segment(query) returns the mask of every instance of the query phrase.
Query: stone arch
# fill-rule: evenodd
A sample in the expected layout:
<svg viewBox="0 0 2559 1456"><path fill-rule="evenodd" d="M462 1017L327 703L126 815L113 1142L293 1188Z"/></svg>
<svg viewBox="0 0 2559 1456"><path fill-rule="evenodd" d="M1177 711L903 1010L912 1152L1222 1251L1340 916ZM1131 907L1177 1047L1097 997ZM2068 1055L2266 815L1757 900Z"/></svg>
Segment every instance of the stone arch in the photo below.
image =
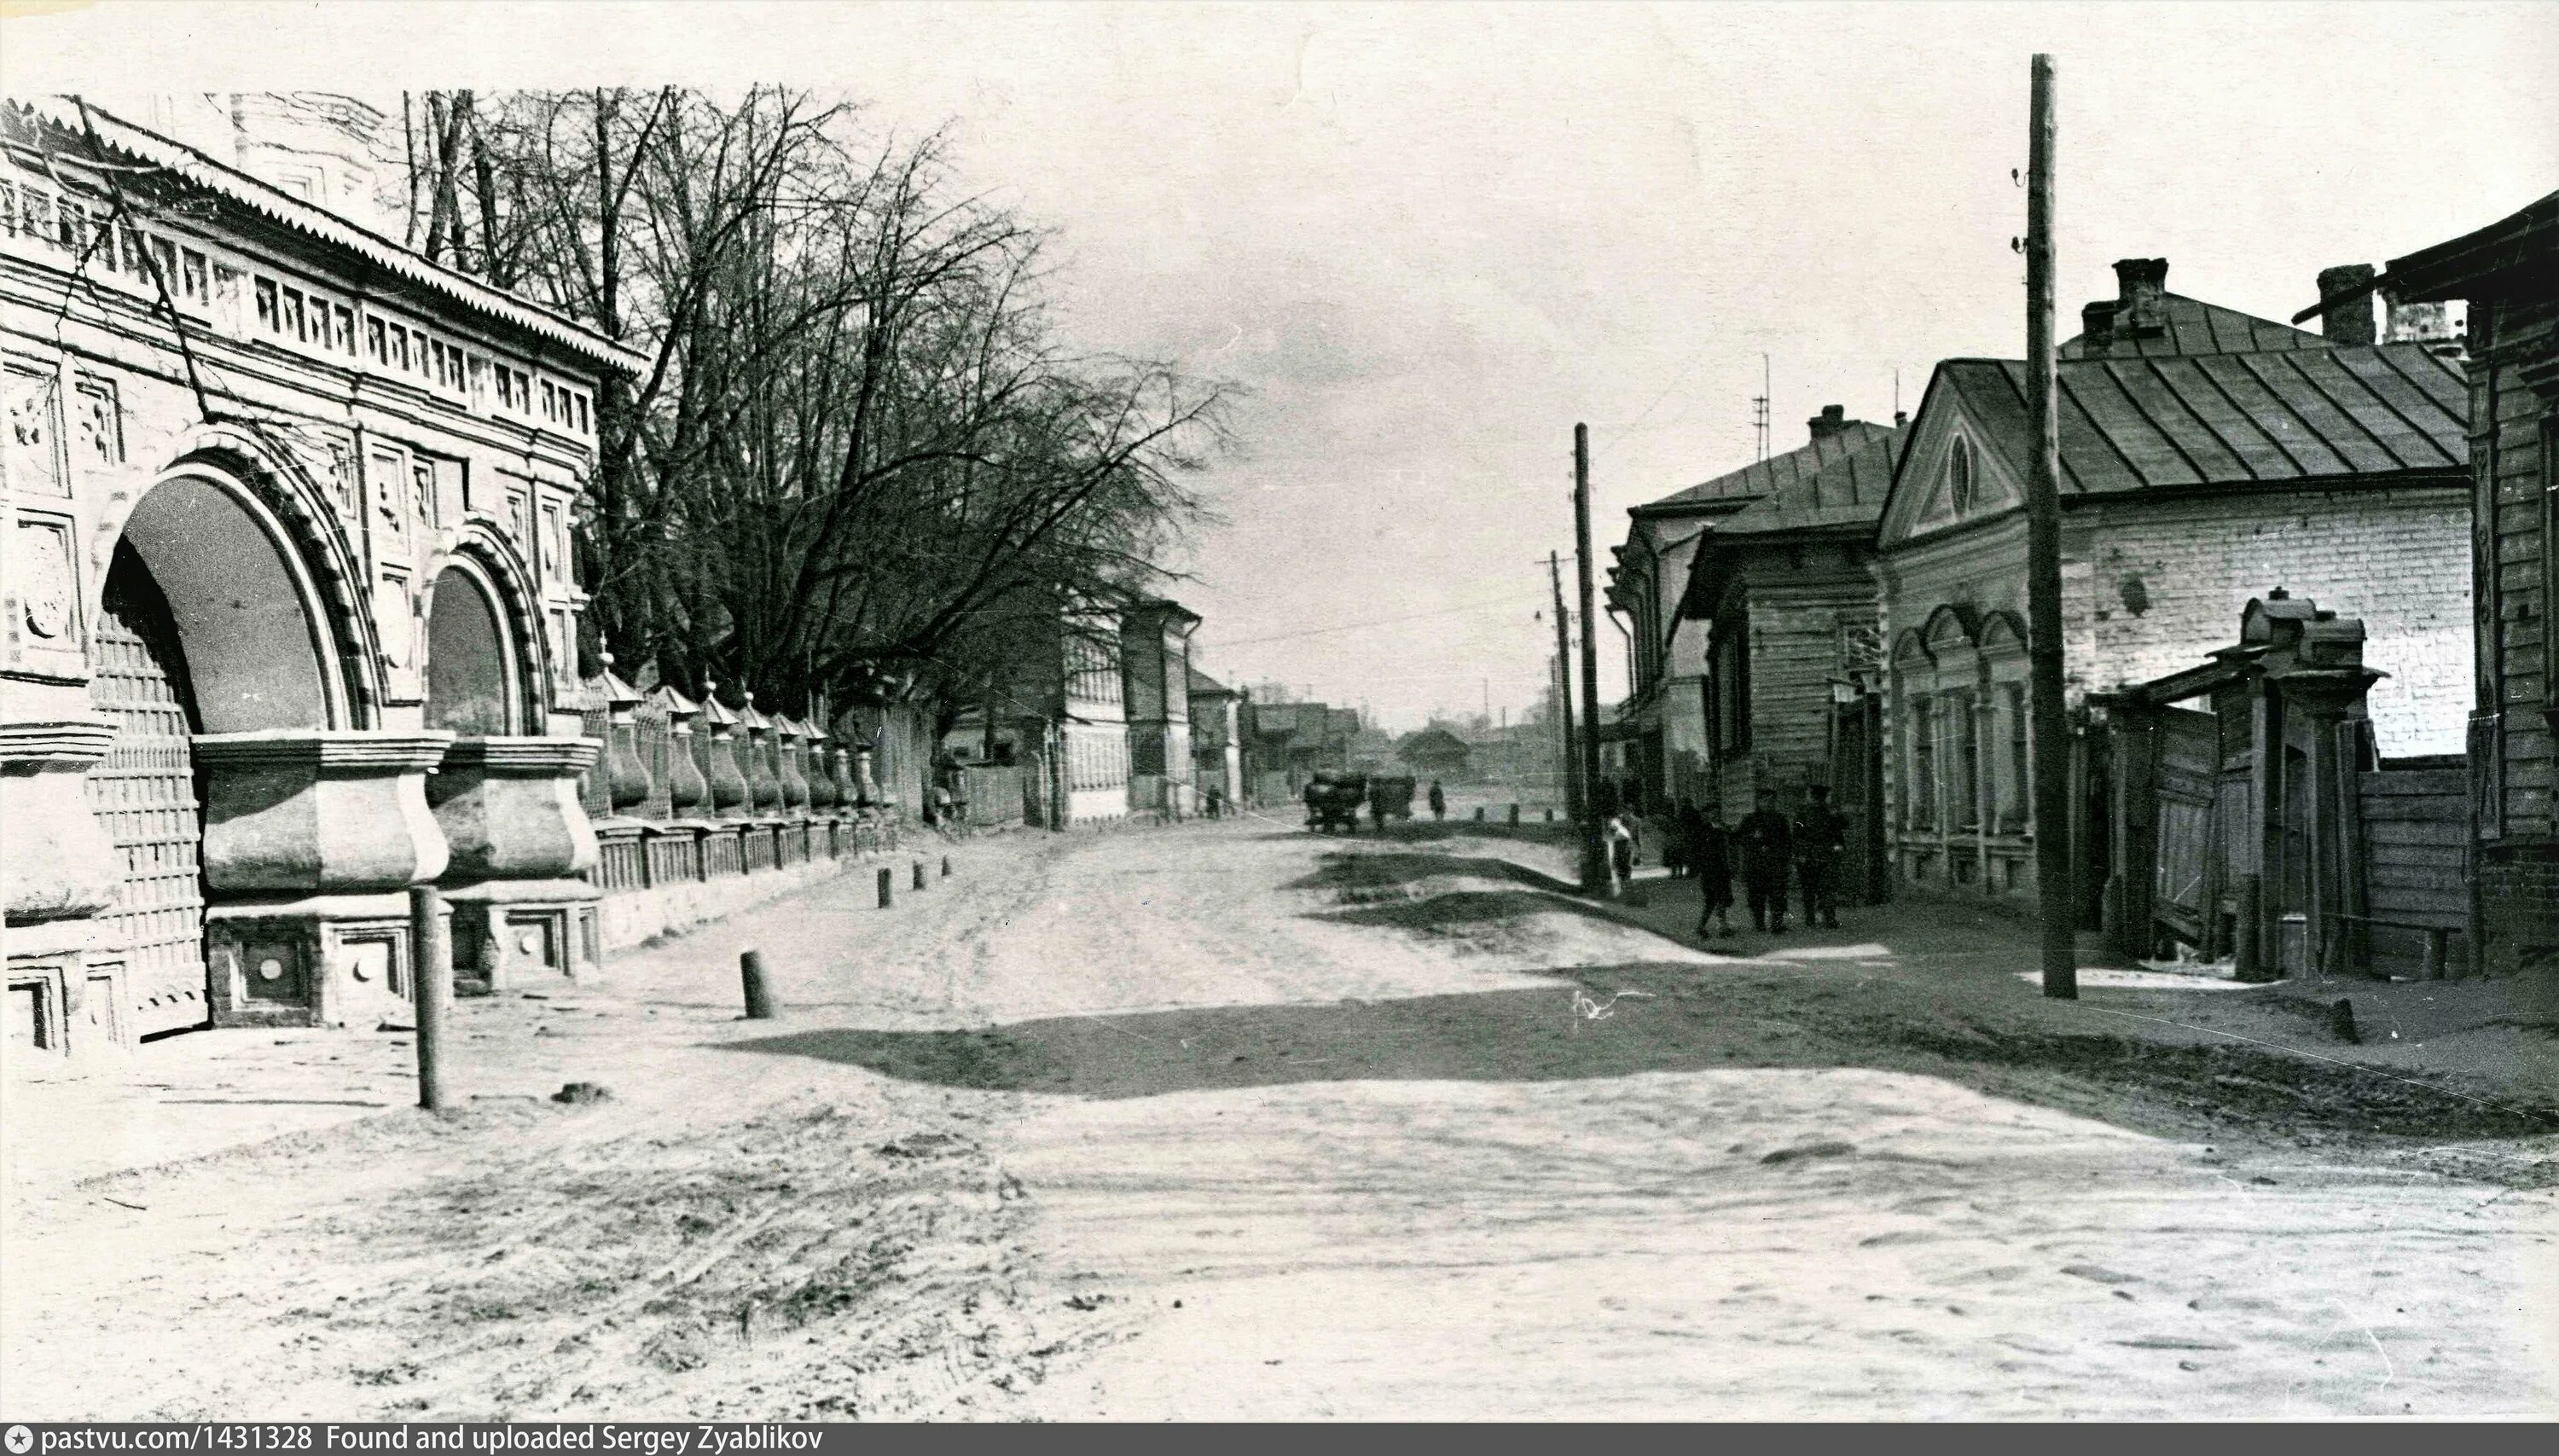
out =
<svg viewBox="0 0 2559 1456"><path fill-rule="evenodd" d="M2015 612L2003 609L1990 613L1983 623L1978 636L1979 646L1985 655L2025 654L2029 641L2027 626Z"/></svg>
<svg viewBox="0 0 2559 1456"><path fill-rule="evenodd" d="M427 586L423 724L429 731L450 731L461 737L514 736L527 732L525 659L517 635L511 631L498 589L484 567L471 555L455 554Z"/></svg>
<svg viewBox="0 0 2559 1456"><path fill-rule="evenodd" d="M1933 659L1941 659L1951 652L1972 649L1978 644L1977 617L1971 610L1959 604L1944 604L1934 610L1919 630Z"/></svg>
<svg viewBox="0 0 2559 1456"><path fill-rule="evenodd" d="M372 717L374 702L365 692L369 675L348 658L346 636L329 625L347 610L332 600L286 520L239 476L203 456L188 456L167 469L124 510L113 540L100 543L110 554L122 546L140 564L163 599L188 664L200 732L218 734L286 729L331 729L357 726ZM96 573L101 600L108 572Z"/></svg>
<svg viewBox="0 0 2559 1456"><path fill-rule="evenodd" d="M328 715L318 726L354 729L379 728L385 688L380 665L380 638L366 588L367 574L324 488L299 458L257 427L222 424L202 426L184 437L169 464L138 491L112 490L92 532L91 608L103 592L108 563L135 515L169 483L185 480L219 490L255 522L307 613L314 650L321 662ZM342 468L354 471L351 454ZM147 561L152 553L136 544Z"/></svg>

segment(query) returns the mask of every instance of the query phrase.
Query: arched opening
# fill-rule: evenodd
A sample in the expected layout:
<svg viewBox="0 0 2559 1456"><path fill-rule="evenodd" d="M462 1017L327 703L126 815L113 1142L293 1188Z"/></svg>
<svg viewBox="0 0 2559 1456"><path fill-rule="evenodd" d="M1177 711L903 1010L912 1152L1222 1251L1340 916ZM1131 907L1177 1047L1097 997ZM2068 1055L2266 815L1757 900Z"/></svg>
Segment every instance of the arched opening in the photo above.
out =
<svg viewBox="0 0 2559 1456"><path fill-rule="evenodd" d="M460 562L445 569L434 582L427 631L425 727L467 737L512 735L523 732L522 675L496 595L478 571Z"/></svg>
<svg viewBox="0 0 2559 1456"><path fill-rule="evenodd" d="M159 483L142 499L125 524L123 536L163 595L195 679L202 732L219 734L261 730L330 728L342 717L305 578L294 559L237 490L209 476L185 475Z"/></svg>
<svg viewBox="0 0 2559 1456"><path fill-rule="evenodd" d="M194 735L331 726L340 711L303 572L247 498L226 483L191 473L159 483L137 504L113 551L90 641L90 702L116 730L108 755L85 778L90 806L118 852L120 882L100 939L123 959L125 991L118 1013L128 1035L142 1037L204 1025L210 1016L205 944L204 790L194 754Z"/></svg>

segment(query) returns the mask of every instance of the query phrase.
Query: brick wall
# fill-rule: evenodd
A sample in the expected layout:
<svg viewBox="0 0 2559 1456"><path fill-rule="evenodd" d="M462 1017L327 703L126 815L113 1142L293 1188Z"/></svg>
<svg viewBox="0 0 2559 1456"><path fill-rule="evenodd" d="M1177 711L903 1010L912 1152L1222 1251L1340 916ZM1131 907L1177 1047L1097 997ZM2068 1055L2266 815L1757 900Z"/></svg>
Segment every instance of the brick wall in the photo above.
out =
<svg viewBox="0 0 2559 1456"><path fill-rule="evenodd" d="M2372 688L2368 703L2380 752L2389 758L2462 753L2473 689L2472 605L2468 572L2470 510L2464 492L2441 489L2400 489L2132 503L2105 508L2072 557L2086 569L2064 583L2074 688L2104 691L2194 666L2205 652L2232 642L2244 604L2276 587L2365 624L2365 663L2391 674Z"/></svg>

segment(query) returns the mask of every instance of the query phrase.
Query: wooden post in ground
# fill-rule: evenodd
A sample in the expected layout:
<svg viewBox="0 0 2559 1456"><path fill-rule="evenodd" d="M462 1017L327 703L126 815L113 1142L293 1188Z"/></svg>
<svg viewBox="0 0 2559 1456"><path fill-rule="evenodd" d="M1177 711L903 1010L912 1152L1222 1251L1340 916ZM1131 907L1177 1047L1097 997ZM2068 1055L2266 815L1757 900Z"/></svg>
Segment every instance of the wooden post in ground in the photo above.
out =
<svg viewBox="0 0 2559 1456"><path fill-rule="evenodd" d="M1580 616L1581 725L1580 780L1581 787L1581 883L1584 893L1613 897L1618 890L1599 818L1599 724L1596 682L1596 643L1591 622L1595 614L1590 506L1589 457L1586 424L1577 423L1574 436L1578 590Z"/></svg>
<svg viewBox="0 0 2559 1456"><path fill-rule="evenodd" d="M2052 60L2038 53L2032 61L2028 224L2028 395L2034 442L2027 483L2029 541L2028 581L2034 827L2040 921L2042 990L2047 997L2076 999L2076 876L2071 831L2070 741L2064 699L2058 488L2053 227L2055 126Z"/></svg>
<svg viewBox="0 0 2559 1456"><path fill-rule="evenodd" d="M435 1112L446 1106L443 1052L445 1024L452 992L453 971L449 928L441 892L432 885L417 885L410 890L413 1000L419 1107Z"/></svg>
<svg viewBox="0 0 2559 1456"><path fill-rule="evenodd" d="M884 910L893 907L894 884L893 869L883 866L877 872L877 906Z"/></svg>
<svg viewBox="0 0 2559 1456"><path fill-rule="evenodd" d="M925 864L921 861L914 861L912 865L912 888L916 890L924 890L928 884Z"/></svg>

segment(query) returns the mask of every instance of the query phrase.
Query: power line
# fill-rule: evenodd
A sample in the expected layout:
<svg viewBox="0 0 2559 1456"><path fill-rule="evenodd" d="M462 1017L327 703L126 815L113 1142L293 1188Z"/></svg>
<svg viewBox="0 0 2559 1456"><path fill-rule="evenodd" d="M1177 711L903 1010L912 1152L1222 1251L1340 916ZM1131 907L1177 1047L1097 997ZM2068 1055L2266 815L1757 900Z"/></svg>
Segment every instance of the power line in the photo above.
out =
<svg viewBox="0 0 2559 1456"><path fill-rule="evenodd" d="M1366 628L1456 615L1467 612L1522 605L1521 599L1503 598L1421 613L1409 614L1248 639L1216 641L1211 645L1221 652L1243 647L1359 630Z"/></svg>

